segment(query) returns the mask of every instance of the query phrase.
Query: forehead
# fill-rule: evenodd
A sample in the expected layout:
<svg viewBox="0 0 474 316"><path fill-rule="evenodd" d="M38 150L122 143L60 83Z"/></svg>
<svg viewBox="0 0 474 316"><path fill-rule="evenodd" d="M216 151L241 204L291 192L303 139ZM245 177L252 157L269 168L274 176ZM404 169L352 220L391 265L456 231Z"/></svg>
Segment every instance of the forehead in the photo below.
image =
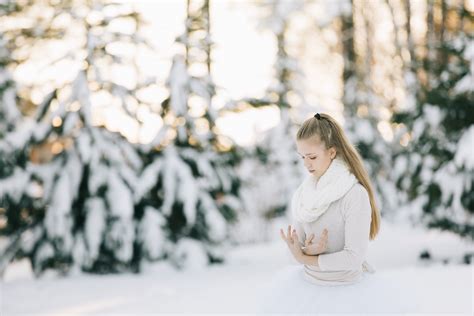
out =
<svg viewBox="0 0 474 316"><path fill-rule="evenodd" d="M325 150L322 142L319 140L319 136L318 138L313 137L313 138L302 140L298 140L296 141L296 145L298 153L303 155L319 153Z"/></svg>

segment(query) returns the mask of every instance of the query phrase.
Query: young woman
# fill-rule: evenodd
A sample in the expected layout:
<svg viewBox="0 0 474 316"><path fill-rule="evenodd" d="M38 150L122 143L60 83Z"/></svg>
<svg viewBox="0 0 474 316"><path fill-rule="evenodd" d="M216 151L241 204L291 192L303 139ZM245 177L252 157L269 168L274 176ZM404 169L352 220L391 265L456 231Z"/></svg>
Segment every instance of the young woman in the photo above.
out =
<svg viewBox="0 0 474 316"><path fill-rule="evenodd" d="M359 154L347 138L339 124L330 115L319 113L304 122L297 133L296 142L298 153L304 161L308 174L294 193L291 203L291 207L293 227L280 230L280 234L298 265L287 266L276 271L273 279L263 286L262 296L259 300L259 312L272 313L312 314L317 313L403 313L417 311L416 295L412 285L388 272L375 277L375 270L365 261L369 241L376 237L380 228L380 214L375 202L374 194L369 178Z"/></svg>
<svg viewBox="0 0 474 316"><path fill-rule="evenodd" d="M306 279L319 285L340 285L354 283L360 280L364 271L373 273L374 269L365 261L369 240L375 238L380 228L380 215L376 205L371 183L360 156L354 147L350 143L339 124L329 115L319 113L304 122L297 133L296 142L298 151L309 174L294 193L291 207L294 227L289 226L286 233L282 228L280 233L296 261L304 265L304 274Z"/></svg>

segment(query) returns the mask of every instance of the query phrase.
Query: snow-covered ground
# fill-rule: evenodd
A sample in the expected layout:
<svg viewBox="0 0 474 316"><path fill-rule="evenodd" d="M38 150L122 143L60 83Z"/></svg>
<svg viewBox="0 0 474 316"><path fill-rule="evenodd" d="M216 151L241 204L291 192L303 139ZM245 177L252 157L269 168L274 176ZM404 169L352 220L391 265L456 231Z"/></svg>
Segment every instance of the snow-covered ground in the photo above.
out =
<svg viewBox="0 0 474 316"><path fill-rule="evenodd" d="M77 275L67 278L59 278L52 274L47 274L39 280L32 280L29 266L25 260L8 266L1 288L1 315L118 315L143 315L147 313L254 313L261 311L262 299L269 293L264 293L284 268L295 264L287 252L286 246L277 238L269 243L237 247L229 253L227 264L198 270L176 271L165 263L149 265L141 275L130 274L101 276L89 275ZM473 315L473 266L457 263L443 264L443 259L459 256L468 251L474 251L474 245L460 240L452 234L414 230L406 226L396 225L384 222L378 240L370 243L367 261L378 271L370 277L392 284L391 291L384 291L363 283L354 286L324 287L308 284L305 290L314 292L319 298L324 297L324 304L318 305L318 310L307 310L308 313L325 312L344 312L359 313L370 312L385 313L398 312L393 308L401 298L409 296L417 302L415 310L406 311L412 313L438 313L449 314L458 313ZM437 263L427 264L419 261L418 256L421 249L428 250ZM373 307L362 304L357 295L362 295L374 303ZM288 296L297 293L292 289L288 289ZM277 237L279 224L273 228ZM378 301L377 309L373 308ZM385 306L384 302L392 302Z"/></svg>

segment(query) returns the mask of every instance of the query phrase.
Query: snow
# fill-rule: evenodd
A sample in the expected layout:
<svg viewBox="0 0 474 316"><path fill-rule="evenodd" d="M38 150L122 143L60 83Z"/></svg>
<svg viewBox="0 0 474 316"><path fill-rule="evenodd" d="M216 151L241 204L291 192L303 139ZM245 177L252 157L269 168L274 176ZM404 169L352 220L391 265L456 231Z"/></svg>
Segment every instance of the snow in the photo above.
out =
<svg viewBox="0 0 474 316"><path fill-rule="evenodd" d="M132 258L133 252L134 228L131 224L131 219L119 219L114 222L106 233L105 240L105 244L108 249L112 250L118 260L125 262L129 262Z"/></svg>
<svg viewBox="0 0 474 316"><path fill-rule="evenodd" d="M134 229L133 220L134 207L132 193L130 189L126 185L115 170L110 170L108 179L107 202L109 206L109 213L113 220L110 228L106 232L106 244L109 249L113 251L120 260L125 261L130 260L133 254Z"/></svg>
<svg viewBox="0 0 474 316"><path fill-rule="evenodd" d="M107 199L109 206L110 212L115 216L123 218L127 220L132 218L134 211L134 207L131 189L127 187L123 180L118 174L116 170L110 170L109 175L108 182Z"/></svg>
<svg viewBox="0 0 474 316"><path fill-rule="evenodd" d="M226 203L233 209L239 209L240 201L228 193L216 203L207 192L220 186L225 191L231 190L232 180L224 167L213 165L219 157L193 150L188 151L169 146L162 161L159 156L138 178L136 170L142 170L142 162L132 146L92 126L90 80L99 85L104 84L99 59L96 65L91 64L97 78L91 78L81 69L73 83L70 99L61 100L49 117L58 115L63 121L62 136L82 127L75 149L68 152L65 167L62 155L46 166L28 165L26 170L17 169L11 177L0 180L0 197L8 193L18 200L25 194L40 196L42 191L49 209L44 225L23 236L22 248L29 251L38 246L34 260L40 265L58 252L56 240L40 241L44 232L65 242L64 249L73 250L75 269L69 278L63 280L52 270L36 281L31 280L31 266L24 259L10 266L1 285L2 314L28 313L63 314L138 312L255 312L261 310L261 301L269 287L289 276L296 276L278 288L286 295L291 283L295 285L293 296L309 312L382 312L405 311L408 305L399 305L394 296L411 299L412 312L472 312L472 267L458 264L425 266L416 260L421 250L427 249L438 263L473 248L473 244L463 244L454 235L417 231L403 227L383 226L382 236L372 245L369 261L378 268L377 273L359 286L348 288L321 288L298 282L296 269L280 241L235 247L226 258L226 265L207 267L212 242L225 240L229 232L226 221L217 208L218 203ZM274 235L275 231L265 219L265 213L283 206L293 188L296 171L293 167L293 142L288 110L281 110L282 124L270 131L264 141L271 151L268 166L252 165L242 171L265 179L244 189L247 217L241 220L240 240L259 240L251 234ZM425 164L421 173L422 185L434 180L440 184L444 204L454 195L453 210L461 209L461 195L472 179L474 130L472 126L460 138L454 161L433 172L431 164L419 154L414 154L410 166L405 156L397 160L396 171L410 173L423 160ZM187 132L198 124L188 115L188 101L193 95L202 97L206 106L210 104L213 85L210 77L196 78L190 76L182 55L174 58L167 84L170 91L170 118L177 117L179 140L187 140ZM143 275L119 275L99 276L80 274L80 267L88 267L98 257L100 246L105 245L123 261L130 260L135 240L140 242L146 258L157 259L168 253L172 261L189 270L178 272L166 263L145 264ZM164 215L170 215L175 204L182 204L188 226L201 224L198 211L204 216L205 241L210 245L194 239L182 238L173 246L167 239ZM0 149L7 154L24 146L32 136L40 142L45 140L50 129L49 122L35 122L24 120L0 142ZM292 15L302 10L303 0L270 2L265 21L274 34L284 33ZM71 206L79 187L83 169L81 164L89 164L90 172L84 232L72 232ZM165 203L162 209L147 207L143 218L137 223L133 217L135 205L149 194L160 194L164 192L150 192L158 183L163 178ZM430 127L436 133L443 116L438 106L424 105L422 119L416 121L413 136L415 140ZM317 19L321 27L338 16L350 13L350 0L321 2L321 19ZM453 89L459 93L473 90L473 43L465 51L465 58L471 61L470 71ZM301 79L287 82L276 79L267 92L294 92L302 99ZM293 76L299 74L296 60L280 52L274 68L277 75L287 69ZM371 144L378 135L369 120L364 120L354 128L360 140ZM8 89L3 96L6 120L16 119L20 113L14 104L15 89ZM105 41L93 32L88 32L89 57ZM125 104L128 89L112 82L111 93ZM297 311L290 304L274 295L276 311ZM164 140L169 127L166 122L147 152ZM458 212L450 215L452 220L465 223L473 220L471 215ZM361 91L359 96L370 104L378 104L376 95ZM420 196L413 204L419 216L428 196ZM27 185L31 175L38 177L43 183L33 186ZM81 105L76 112L66 114L66 108L76 102ZM191 166L184 158L188 158L198 167L199 177L195 178ZM381 153L385 148L380 141L373 145L374 153ZM415 76L409 71L406 78L408 93ZM195 134L194 138L205 141L210 134ZM356 94L349 90L347 100L356 100ZM409 93L407 97L413 106L415 94ZM0 73L1 84L10 77ZM291 43L282 43L291 52ZM107 200L100 196L105 188ZM209 106L211 118L217 117ZM457 173L456 167L467 169ZM337 304L345 300L349 305Z"/></svg>
<svg viewBox="0 0 474 316"><path fill-rule="evenodd" d="M462 55L469 64L469 72L458 82L454 88L455 93L468 93L474 91L474 40L470 40L465 44L466 46ZM461 47L456 48L461 49L463 43L460 39L457 44Z"/></svg>
<svg viewBox="0 0 474 316"><path fill-rule="evenodd" d="M91 139L90 134L86 133L82 133L76 138L77 149L82 160L84 164L88 164L91 158Z"/></svg>
<svg viewBox="0 0 474 316"><path fill-rule="evenodd" d="M163 167L163 162L159 159L157 159L145 167L140 176L138 180L137 186L135 188L135 193L134 199L137 203L143 196L145 194L151 190L156 183L159 174Z"/></svg>
<svg viewBox="0 0 474 316"><path fill-rule="evenodd" d="M11 176L0 180L0 197L5 197L3 196L9 195L15 202L19 201L23 192L22 189L26 187L30 179L30 175L22 170L21 168L15 166L14 172Z"/></svg>
<svg viewBox="0 0 474 316"><path fill-rule="evenodd" d="M444 116L440 108L440 107L433 105L429 104L425 104L423 107L423 114L424 112L423 118L428 122L431 127L431 128L435 129L439 128L440 124L444 117Z"/></svg>
<svg viewBox="0 0 474 316"><path fill-rule="evenodd" d="M4 115L5 121L7 123L13 123L19 120L22 115L17 106L16 105L16 89L14 88L15 84L12 79L12 77L6 66L10 61L11 63L10 56L11 52L6 47L8 42L3 38L3 34L0 34L0 101L1 107L0 114ZM0 132L3 132L2 127L0 124Z"/></svg>
<svg viewBox="0 0 474 316"><path fill-rule="evenodd" d="M371 124L368 120L361 120L354 126L355 130L355 134L359 137L360 141L366 142L367 143L371 143L373 142L375 137L374 132L374 130Z"/></svg>
<svg viewBox="0 0 474 316"><path fill-rule="evenodd" d="M35 127L34 122L30 119L25 119L18 122L18 127L14 130L6 134L0 141L0 149L8 154L16 150L19 150L23 148L30 137Z"/></svg>
<svg viewBox="0 0 474 316"><path fill-rule="evenodd" d="M170 105L174 114L178 116L187 115L187 104L189 89L189 75L188 75L184 59L184 57L180 55L176 55L173 59L173 63L172 67L170 71L170 76L167 84L170 90Z"/></svg>
<svg viewBox="0 0 474 316"><path fill-rule="evenodd" d="M441 205L437 207L437 217L442 218L446 217L448 213L449 219L459 225L468 224L474 224L474 218L469 214L469 210L463 206L461 196L471 190L472 176L469 172L458 172L456 167L453 161L450 161L437 170L433 178L434 182L441 188ZM448 202L451 200L452 198L452 202Z"/></svg>
<svg viewBox="0 0 474 316"><path fill-rule="evenodd" d="M255 313L262 311L264 305L263 298L279 298L267 290L285 277L284 271L295 271L298 267L290 257L286 247L277 237L278 225L271 227L275 238L271 242L234 247L226 259L227 264L204 267L205 252L201 244L188 240L181 240L175 255L186 257L186 264L193 268L180 271L163 262L143 264L143 274L101 275L78 274L67 278L60 277L51 272L37 280L32 280L31 267L25 260L14 263L7 268L1 288L1 295L3 299L2 314L6 316L22 313L41 315L84 315L166 313ZM313 310L305 309L307 313L333 313L337 312L364 313L459 313L473 315L473 266L453 262L447 265L440 263L446 258L456 256L466 251L474 252L474 245L453 234L433 231L415 230L406 225L383 222L379 237L369 245L368 261L375 267L377 273L369 275L363 282L351 286L329 287L300 283L298 288L290 288L291 283L279 288L288 294L292 293L272 307L281 312L290 312L306 306L316 305ZM427 249L435 260L432 265L417 260L420 251ZM292 299L302 303L293 307L290 303Z"/></svg>
<svg viewBox="0 0 474 316"><path fill-rule="evenodd" d="M210 240L218 242L223 240L225 238L227 230L227 224L224 218L219 211L216 206L214 201L208 193L202 193L202 207L203 211L206 215L205 219L207 226Z"/></svg>
<svg viewBox="0 0 474 316"><path fill-rule="evenodd" d="M462 135L458 143L456 152L454 160L457 166L462 167L463 165L465 169L470 171L474 170L474 125L471 125Z"/></svg>
<svg viewBox="0 0 474 316"><path fill-rule="evenodd" d="M140 223L138 229L138 240L142 243L144 251L147 257L152 260L159 258L163 254L164 250L163 248L165 243L166 239L163 228L166 221L162 215L159 211L149 206L148 205L145 209L143 218Z"/></svg>
<svg viewBox="0 0 474 316"><path fill-rule="evenodd" d="M220 180L223 190L227 192L231 190L232 184L232 179L228 177L228 174L229 170L227 170L224 168L220 166L216 166L215 169L215 173L216 171L219 180Z"/></svg>
<svg viewBox="0 0 474 316"><path fill-rule="evenodd" d="M100 152L94 150L91 155L91 159L95 162L91 164L90 168L90 172L88 182L88 186L90 194L96 194L100 187L106 184L108 173L109 168L104 164L99 162L100 156Z"/></svg>
<svg viewBox="0 0 474 316"><path fill-rule="evenodd" d="M68 113L63 124L63 133L66 134L70 134L74 129L80 120L80 119L79 115L75 112L71 112L73 113Z"/></svg>
<svg viewBox="0 0 474 316"><path fill-rule="evenodd" d="M187 224L190 226L194 225L196 218L196 207L199 197L199 188L194 177L190 168L187 164L177 159L177 168L175 171L177 176L180 181L179 188L177 191L177 198L184 203L183 207L183 211L186 218Z"/></svg>
<svg viewBox="0 0 474 316"><path fill-rule="evenodd" d="M52 239L58 238L61 244L54 245L67 253L72 249L74 239L72 235L73 220L71 212L72 204L77 195L82 173L82 166L78 156L73 153L67 153L67 162L65 166L62 166L63 172L59 172L59 179L55 182L54 187L50 194L52 194L48 209L45 218L45 226L48 237Z"/></svg>
<svg viewBox="0 0 474 316"><path fill-rule="evenodd" d="M203 244L199 241L194 239L188 238L181 238L177 244L174 252L173 253L173 260L177 263L179 267L194 272L204 269L208 263L208 257L205 249Z"/></svg>
<svg viewBox="0 0 474 316"><path fill-rule="evenodd" d="M54 255L54 249L52 245L48 242L43 242L45 243L41 243L38 249L35 254L34 260L35 262L35 266L37 266L44 262L49 258L53 257Z"/></svg>
<svg viewBox="0 0 474 316"><path fill-rule="evenodd" d="M166 147L164 155L167 167L163 169L163 179L164 185L163 183L164 193L164 199L161 210L163 214L167 215L171 215L171 209L174 202L175 193L177 184L176 181L177 180L173 173L175 166L175 161L172 156L174 153L174 147ZM173 153L170 153L171 150Z"/></svg>
<svg viewBox="0 0 474 316"><path fill-rule="evenodd" d="M88 199L85 204L85 210L88 215L85 222L85 239L88 251L87 256L85 256L86 260L91 263L98 257L101 241L102 243L102 236L105 231L106 227L106 207L103 199L95 197Z"/></svg>

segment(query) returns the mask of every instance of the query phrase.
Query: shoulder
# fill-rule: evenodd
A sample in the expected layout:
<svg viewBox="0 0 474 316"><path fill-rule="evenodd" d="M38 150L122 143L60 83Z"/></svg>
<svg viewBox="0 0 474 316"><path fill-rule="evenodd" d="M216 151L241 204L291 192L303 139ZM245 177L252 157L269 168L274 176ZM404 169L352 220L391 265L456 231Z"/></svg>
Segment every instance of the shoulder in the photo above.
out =
<svg viewBox="0 0 474 316"><path fill-rule="evenodd" d="M365 210L371 211L369 194L364 186L358 182L353 185L351 189L343 196L342 201L342 205L345 213L350 212L362 212Z"/></svg>
<svg viewBox="0 0 474 316"><path fill-rule="evenodd" d="M343 197L343 199L347 200L360 199L369 199L369 197L368 193L366 189L363 185L358 182L357 181L352 187Z"/></svg>

